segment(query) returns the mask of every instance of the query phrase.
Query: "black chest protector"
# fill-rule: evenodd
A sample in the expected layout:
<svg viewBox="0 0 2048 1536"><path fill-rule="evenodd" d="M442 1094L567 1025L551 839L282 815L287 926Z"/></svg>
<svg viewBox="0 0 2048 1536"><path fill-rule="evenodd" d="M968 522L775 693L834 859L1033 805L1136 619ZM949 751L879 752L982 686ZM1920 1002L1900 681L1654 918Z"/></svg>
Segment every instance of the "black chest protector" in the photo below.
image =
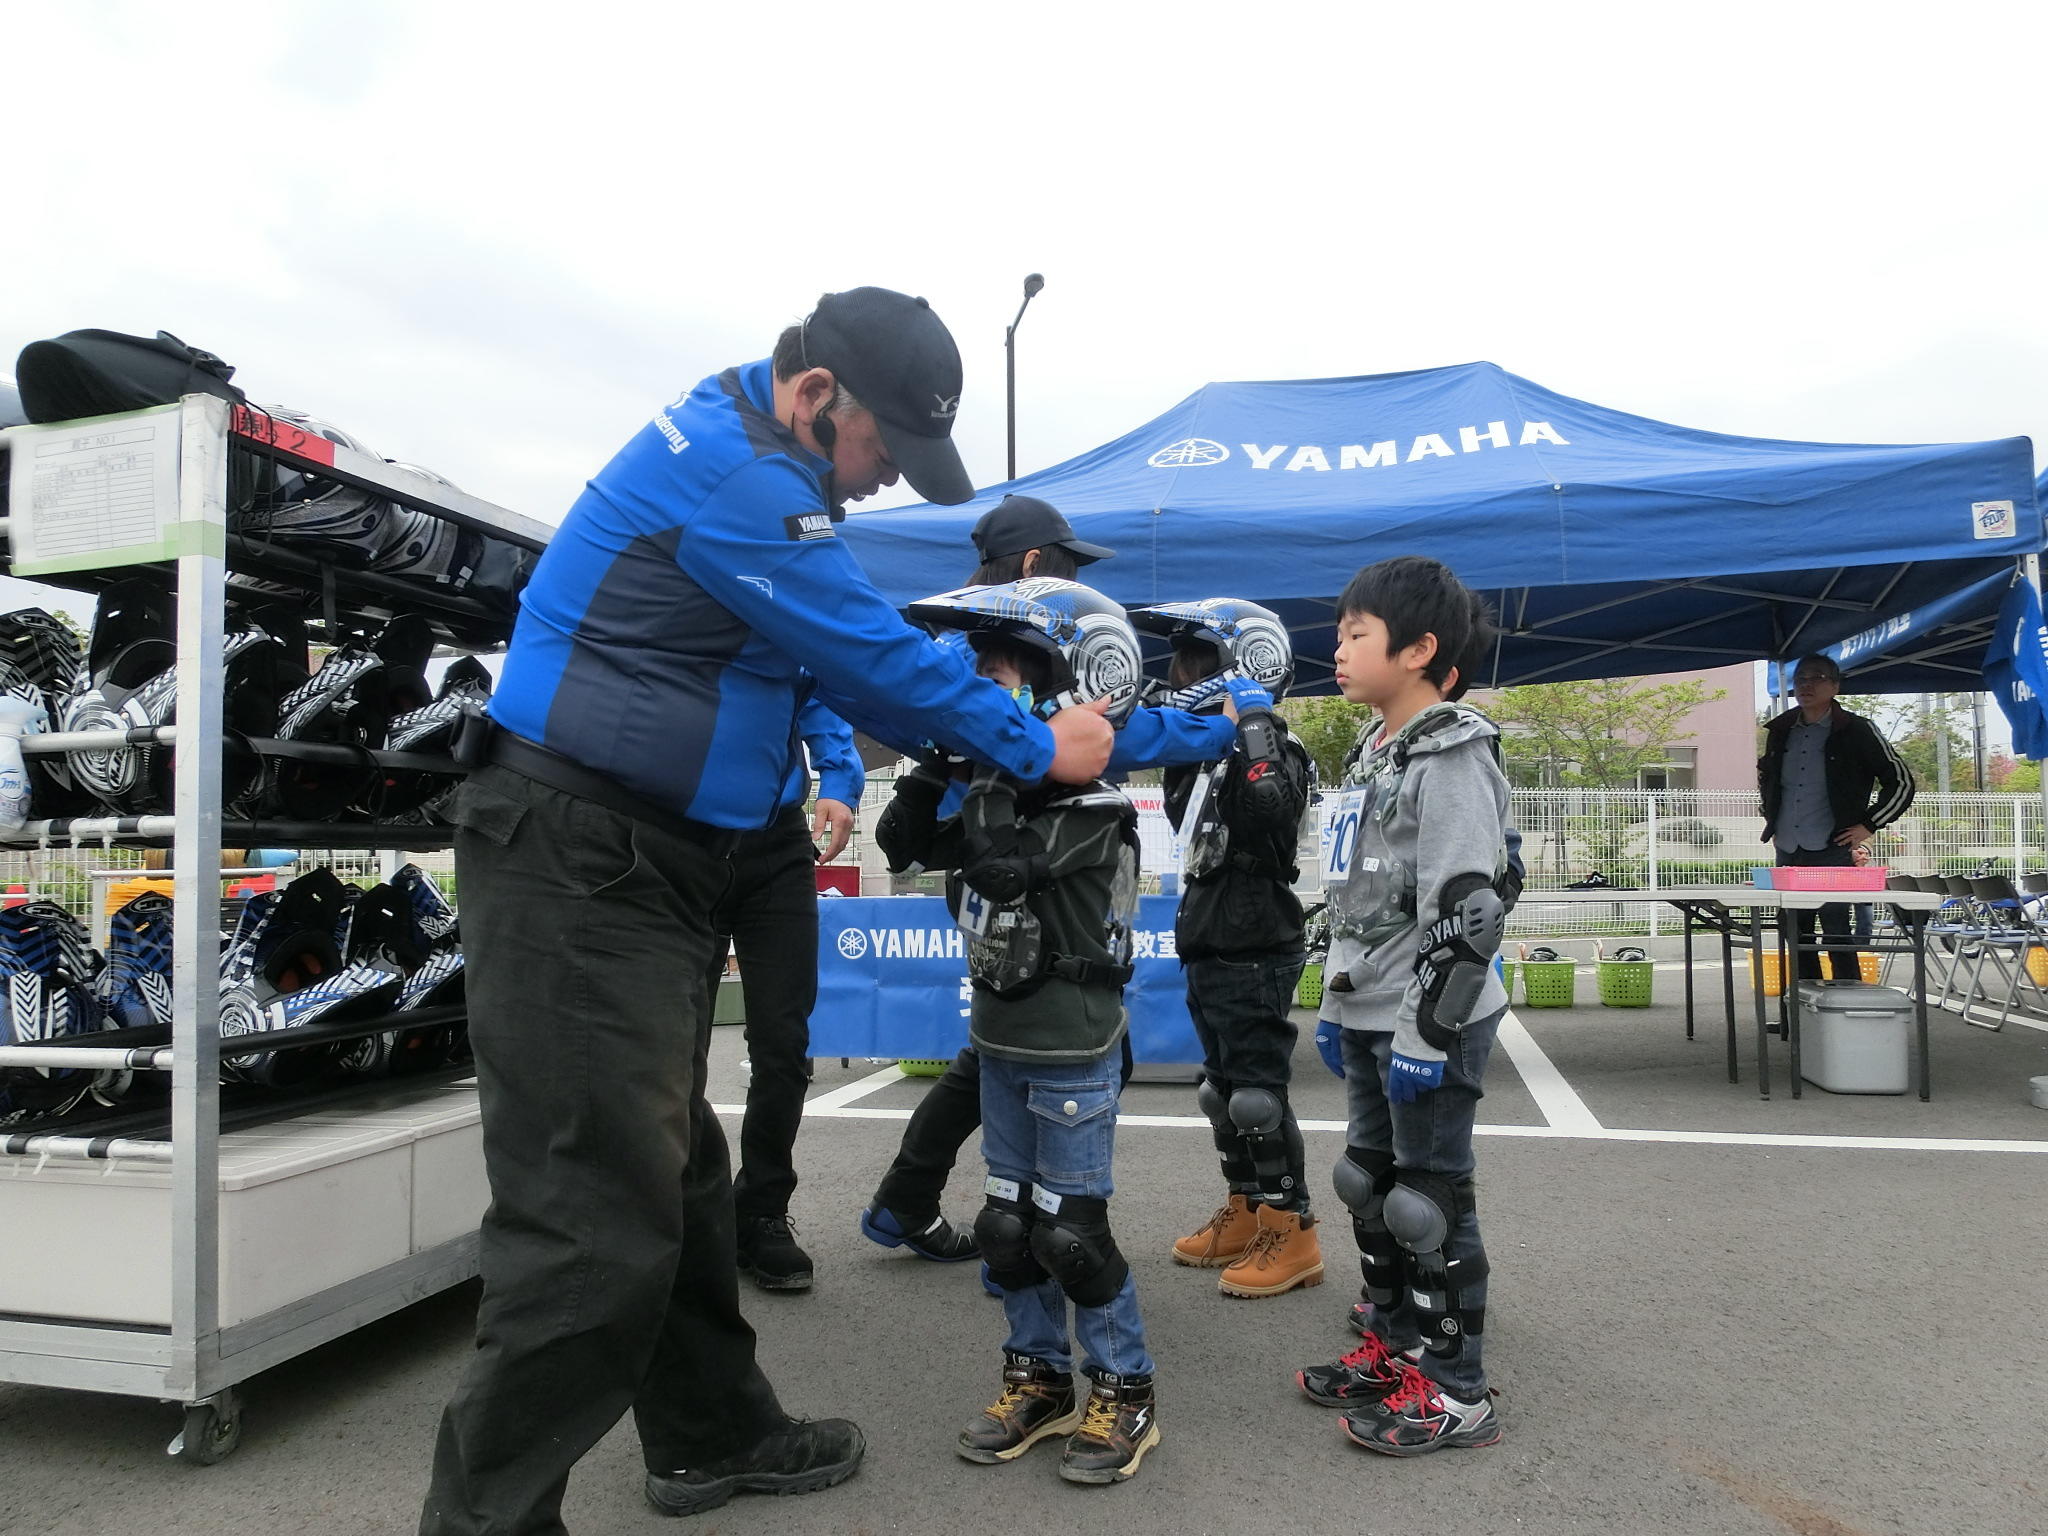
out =
<svg viewBox="0 0 2048 1536"><path fill-rule="evenodd" d="M1019 794L1015 782L982 769L960 811L968 845L960 868L948 879L948 899L956 922L965 936L970 980L975 987L1009 1001L1028 997L1052 975L1085 985L1122 986L1131 979L1132 925L1137 906L1139 845L1135 810L1120 792L1100 782L1082 787L1052 786ZM1059 917L1050 899L1051 858L1028 821L1059 809L1099 809L1117 811L1118 854L1100 932L1106 960L1060 952Z"/></svg>

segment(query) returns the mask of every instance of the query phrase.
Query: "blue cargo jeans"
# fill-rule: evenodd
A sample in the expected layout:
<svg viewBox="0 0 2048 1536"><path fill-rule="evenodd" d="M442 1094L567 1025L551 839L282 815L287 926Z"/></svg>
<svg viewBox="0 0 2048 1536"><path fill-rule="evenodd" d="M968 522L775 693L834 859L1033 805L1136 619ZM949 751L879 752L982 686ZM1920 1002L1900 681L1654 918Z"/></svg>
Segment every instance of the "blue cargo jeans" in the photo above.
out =
<svg viewBox="0 0 2048 1536"><path fill-rule="evenodd" d="M1391 1033L1344 1029L1342 1040L1348 1103L1348 1145L1393 1155L1395 1168L1431 1173L1455 1181L1470 1180L1476 1167L1472 1135L1484 1071L1506 1008L1502 1009L1462 1029L1447 1056L1443 1084L1411 1103L1391 1104L1385 1088L1394 1039ZM1481 1334L1462 1333L1456 1353L1446 1358L1424 1353L1419 1367L1452 1396L1471 1402L1485 1392ZM1416 1348L1422 1337L1406 1286L1391 1313L1374 1307L1371 1326L1394 1351ZM1445 1239L1443 1251L1446 1261L1476 1258L1484 1253L1476 1207L1468 1205ZM1460 1291L1461 1308L1475 1310L1485 1306L1487 1286L1484 1279Z"/></svg>
<svg viewBox="0 0 2048 1536"><path fill-rule="evenodd" d="M1121 1089L1119 1065L1114 1056L1083 1062L1037 1064L1008 1060L984 1053L980 1062L983 1149L990 1176L1066 1196L1107 1198L1113 1193L1112 1164L1117 1107ZM1117 1295L1103 1306L1074 1306L1073 1335L1089 1365L1121 1376L1153 1372L1138 1307L1134 1277L1127 1275ZM1006 1350L1040 1359L1060 1370L1071 1371L1075 1360L1067 1323L1068 1298L1058 1283L1049 1279L1031 1288L1002 1294L1009 1329Z"/></svg>

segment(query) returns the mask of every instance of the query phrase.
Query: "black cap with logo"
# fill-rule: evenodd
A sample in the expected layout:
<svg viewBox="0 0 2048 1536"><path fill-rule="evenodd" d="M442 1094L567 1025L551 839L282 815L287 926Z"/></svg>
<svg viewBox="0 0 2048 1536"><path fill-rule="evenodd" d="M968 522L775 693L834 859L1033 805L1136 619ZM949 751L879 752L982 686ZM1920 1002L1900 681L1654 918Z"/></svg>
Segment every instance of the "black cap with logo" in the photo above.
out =
<svg viewBox="0 0 2048 1536"><path fill-rule="evenodd" d="M931 502L950 505L970 500L974 489L950 436L962 389L962 368L957 348L946 326L923 299L876 287L862 287L826 295L802 325L802 353L805 366L826 368L873 414L890 457L916 492Z"/></svg>
<svg viewBox="0 0 2048 1536"><path fill-rule="evenodd" d="M1056 544L1070 552L1078 566L1115 556L1113 549L1079 540L1065 516L1049 503L1030 496L1009 494L977 522L970 535L982 562Z"/></svg>

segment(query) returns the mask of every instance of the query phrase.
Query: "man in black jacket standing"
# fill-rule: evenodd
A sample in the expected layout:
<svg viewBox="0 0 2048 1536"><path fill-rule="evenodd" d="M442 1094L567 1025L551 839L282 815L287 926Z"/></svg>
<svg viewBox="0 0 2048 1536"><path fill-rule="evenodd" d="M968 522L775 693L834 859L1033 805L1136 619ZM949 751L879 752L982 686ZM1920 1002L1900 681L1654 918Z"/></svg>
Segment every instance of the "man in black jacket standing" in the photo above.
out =
<svg viewBox="0 0 2048 1536"><path fill-rule="evenodd" d="M1835 660L1817 654L1799 662L1792 683L1798 707L1772 720L1765 729L1765 751L1759 762L1759 786L1766 842L1774 842L1782 865L1851 865L1854 849L1904 813L1914 800L1915 784L1910 770L1873 723L1835 703L1842 679ZM1828 904L1819 910L1820 928L1833 954L1850 957L1837 963L1837 974L1856 975L1848 904ZM1822 979L1819 954L1801 953L1798 972L1802 979ZM1811 943L1814 925L1812 913L1797 913L1799 942Z"/></svg>

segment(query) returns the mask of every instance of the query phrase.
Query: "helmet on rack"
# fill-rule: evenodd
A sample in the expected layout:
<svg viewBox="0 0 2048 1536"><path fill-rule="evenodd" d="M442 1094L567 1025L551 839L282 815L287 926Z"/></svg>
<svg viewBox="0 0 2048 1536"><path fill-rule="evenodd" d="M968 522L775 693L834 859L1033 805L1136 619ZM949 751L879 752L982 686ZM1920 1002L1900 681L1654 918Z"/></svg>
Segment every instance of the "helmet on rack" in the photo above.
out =
<svg viewBox="0 0 2048 1536"><path fill-rule="evenodd" d="M67 1036L94 1032L102 1027L102 1015L92 987L101 963L79 921L53 902L35 901L0 910L0 1045L42 1044ZM93 1072L60 1068L0 1067L0 1125L66 1112L92 1089Z"/></svg>
<svg viewBox="0 0 2048 1536"><path fill-rule="evenodd" d="M999 634L1045 654L1052 663L1052 680L1046 696L1034 700L1034 712L1045 718L1060 708L1106 696L1110 701L1106 718L1119 724L1135 705L1142 666L1136 634L1121 607L1095 590L1075 582L1050 578L1028 578L1006 584L967 588L923 599L905 610L912 619L940 628L966 631L970 645Z"/></svg>
<svg viewBox="0 0 2048 1536"><path fill-rule="evenodd" d="M25 609L0 616L0 691L42 706L51 729L58 727L64 697L82 687L83 654L75 633L63 621L40 609ZM27 757L32 817L61 818L90 812L96 803L91 794L74 783L63 754L35 754Z"/></svg>
<svg viewBox="0 0 2048 1536"><path fill-rule="evenodd" d="M431 702L393 716L381 744L386 751L448 756L459 728L466 715L481 713L491 698L492 680L489 671L474 656L463 656L449 664L437 695ZM428 808L460 783L460 772L441 773L378 768L359 808L373 819L388 820Z"/></svg>
<svg viewBox="0 0 2048 1536"><path fill-rule="evenodd" d="M131 716L127 705L144 686L173 668L177 660L171 595L161 584L141 577L119 582L100 596L85 667L76 689L61 700L55 713L58 731L121 731L153 723L139 712ZM127 745L66 752L66 769L72 782L116 815L138 815L150 798L144 753Z"/></svg>
<svg viewBox="0 0 2048 1536"><path fill-rule="evenodd" d="M1293 678L1294 660L1287 628L1272 610L1247 600L1220 597L1189 602L1151 605L1130 610L1129 618L1136 629L1168 638L1177 651L1189 645L1204 645L1215 653L1209 676L1230 669L1262 685L1278 701L1285 696Z"/></svg>
<svg viewBox="0 0 2048 1536"><path fill-rule="evenodd" d="M281 702L276 735L279 742L302 742L355 748L357 759L342 763L295 758L286 751L268 761L262 808L294 819L321 821L334 819L368 795L377 772L367 749L384 741L393 717L426 704L432 698L423 674L434 643L430 627L417 615L399 615L373 640L352 640L333 651L309 680Z"/></svg>
<svg viewBox="0 0 2048 1536"><path fill-rule="evenodd" d="M397 507L379 493L350 486L334 479L260 458L253 468L250 483L237 494L231 524L233 532L257 539L271 539L359 567L370 566L391 544L398 529ZM274 405L255 408L274 418L361 454L378 457L343 429L290 407Z"/></svg>

